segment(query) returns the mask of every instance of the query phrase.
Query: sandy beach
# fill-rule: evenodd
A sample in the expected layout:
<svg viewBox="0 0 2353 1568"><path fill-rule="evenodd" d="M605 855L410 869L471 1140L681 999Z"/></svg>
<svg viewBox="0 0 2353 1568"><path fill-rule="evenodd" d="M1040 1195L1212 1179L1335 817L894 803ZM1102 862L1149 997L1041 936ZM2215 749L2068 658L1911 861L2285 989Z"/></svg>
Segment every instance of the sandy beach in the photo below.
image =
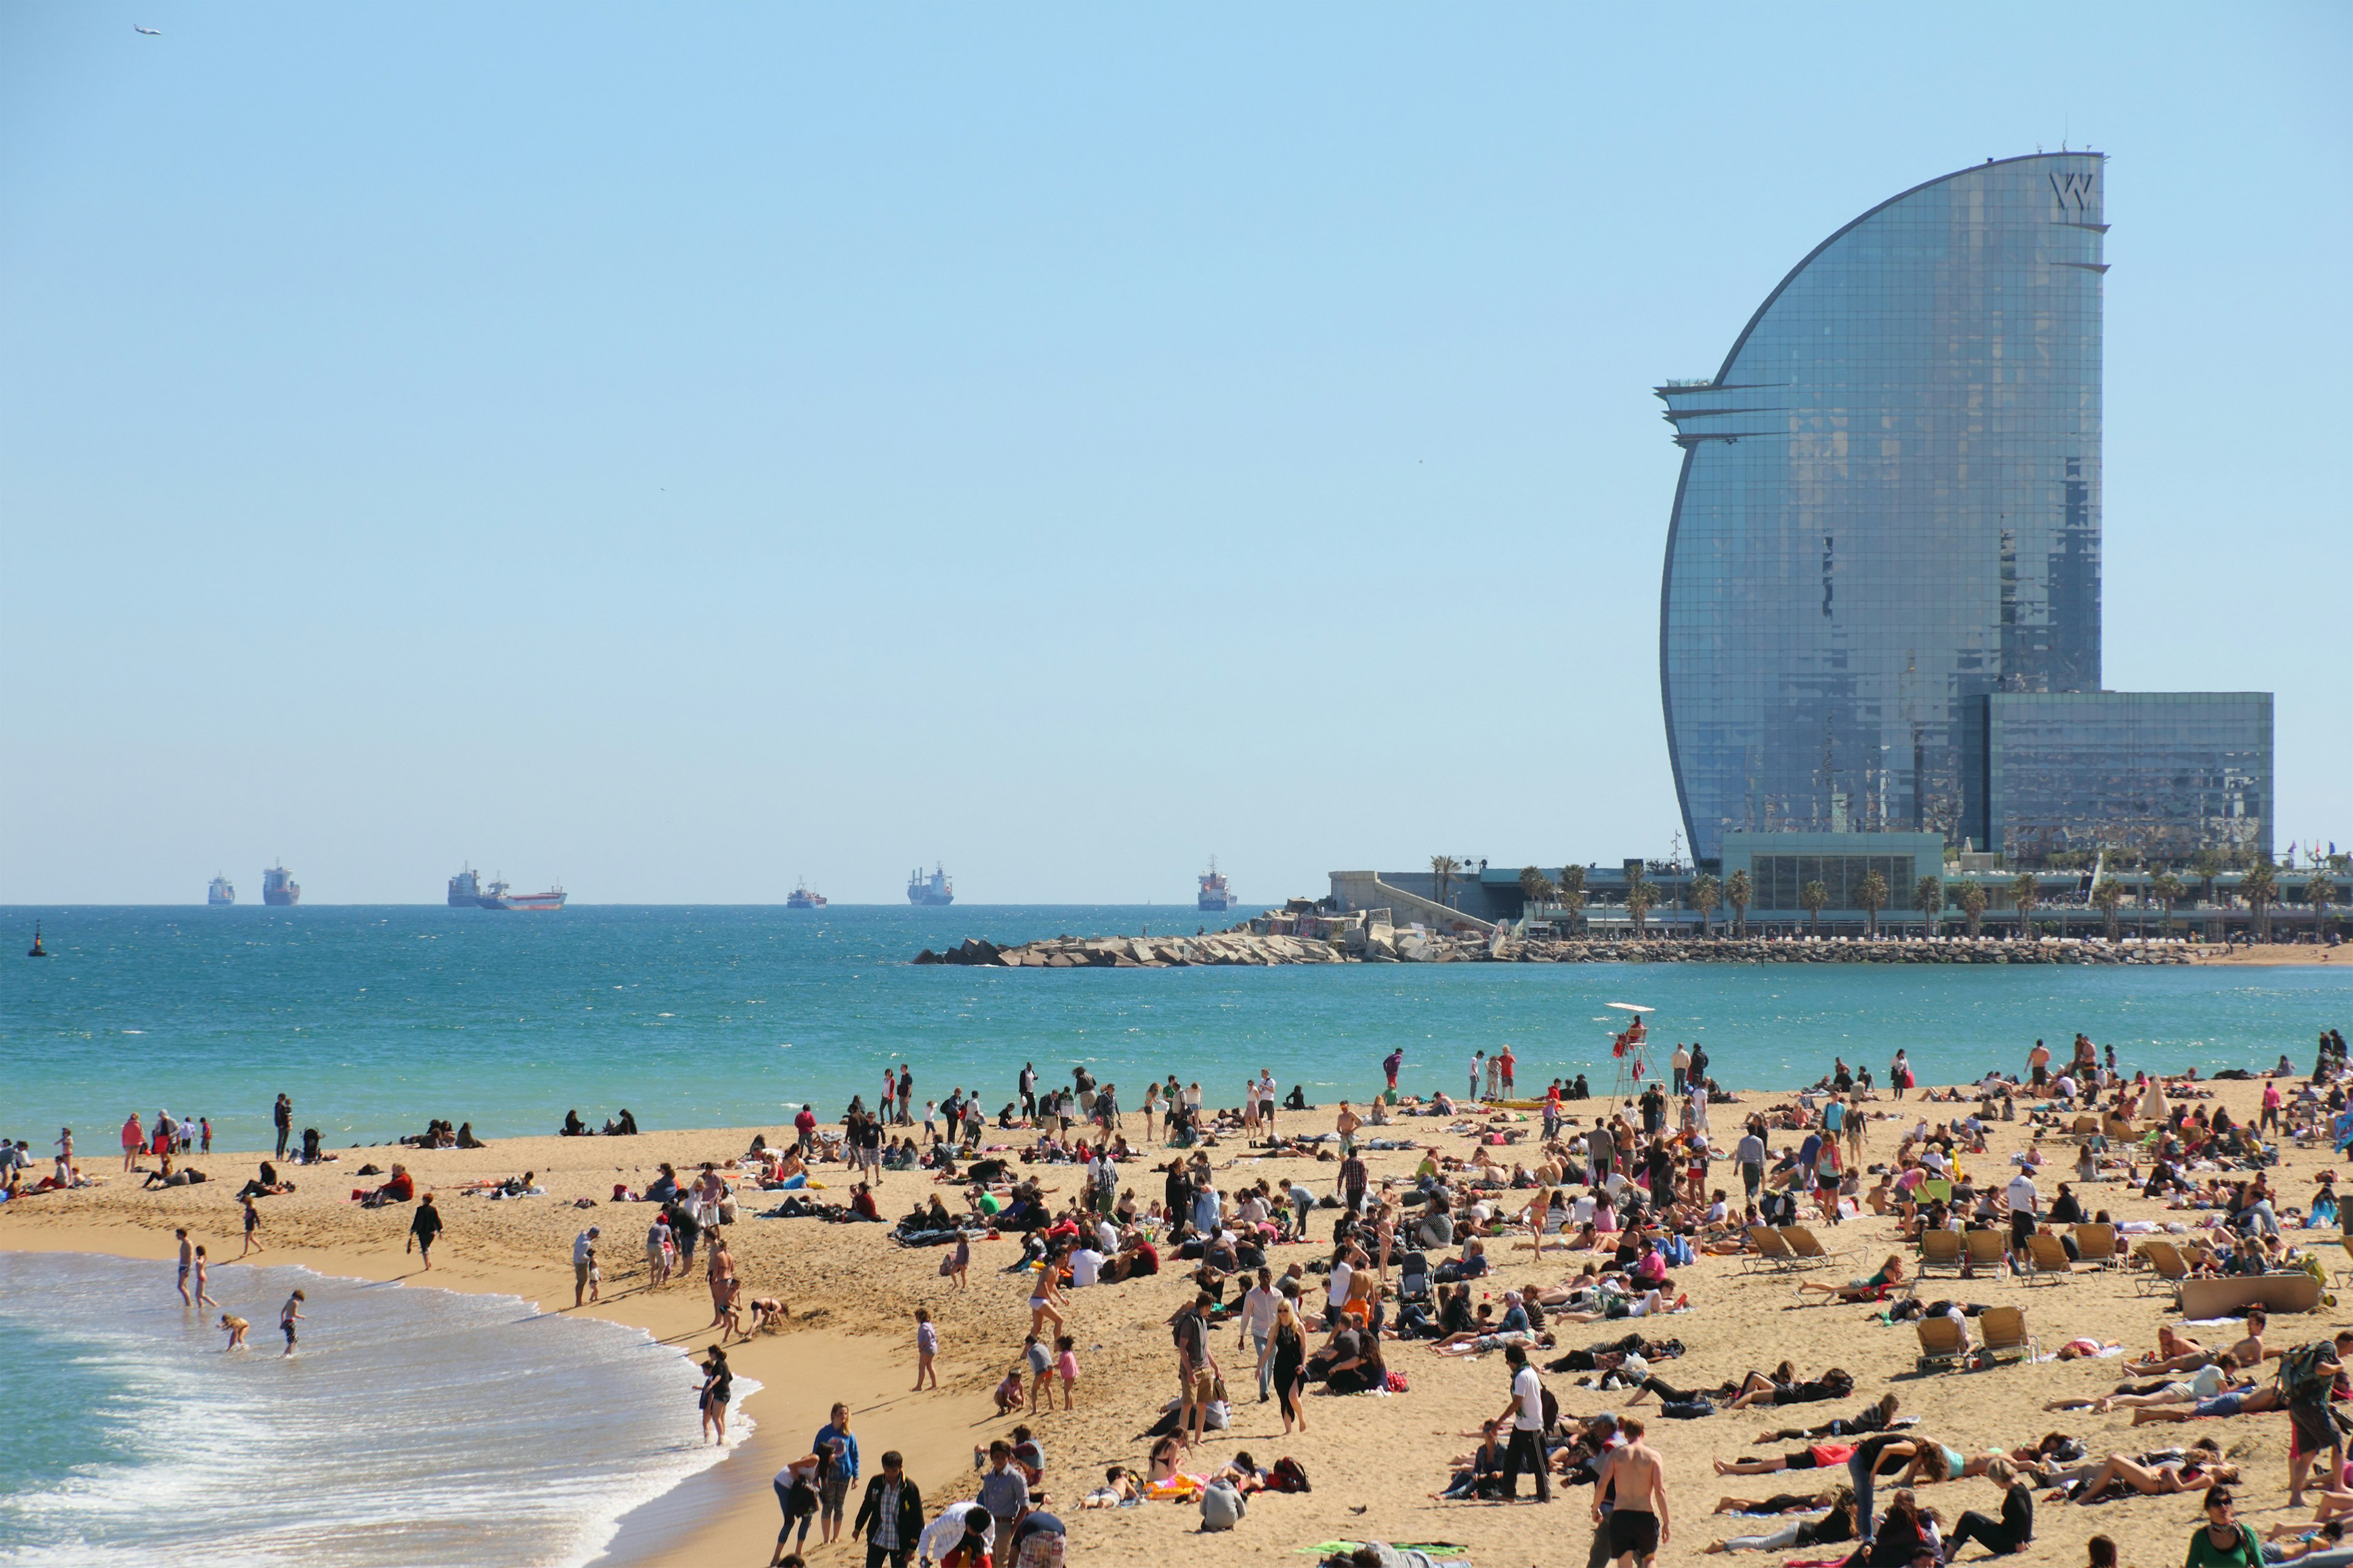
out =
<svg viewBox="0 0 2353 1568"><path fill-rule="evenodd" d="M1229 1329L1215 1343L1240 1396L1232 1432L1209 1443L1210 1457L1296 1458L1314 1483L1312 1495L1261 1496L1232 1534L1199 1534L1196 1508L1162 1503L1100 1512L1074 1506L1111 1463L1145 1466L1145 1431L1176 1388L1166 1319L1192 1290L1181 1273L1074 1291L1070 1315L1082 1368L1075 1410L1031 1421L1049 1456L1046 1486L1071 1531L1073 1563L1251 1563L1334 1538L1459 1542L1484 1567L1581 1561L1590 1536L1586 1489L1566 1489L1548 1506L1433 1501L1477 1424L1506 1405L1509 1375L1500 1353L1456 1361L1417 1342L1394 1346L1389 1363L1410 1382L1402 1394L1307 1397L1308 1434L1282 1439L1275 1406L1253 1402ZM794 1313L786 1330L730 1352L740 1372L765 1385L747 1402L758 1433L730 1458L623 1528L625 1561L765 1564L778 1521L768 1479L806 1447L833 1400L849 1403L871 1475L883 1448L901 1449L931 1509L974 1488L970 1449L1014 1425L995 1417L988 1391L1019 1355L1028 1289L999 1271L1019 1250L1013 1238L976 1245L967 1292L937 1277L938 1251L897 1248L883 1226L746 1218L728 1232L751 1295L782 1295ZM664 1159L681 1166L742 1154L753 1128L605 1138L506 1140L482 1152L358 1149L324 1166L288 1170L301 1190L263 1201L265 1259L365 1279L512 1293L571 1311L570 1241L591 1222L606 1228L606 1300L583 1310L697 1350L709 1341L710 1300L699 1279L648 1291L639 1250L652 1208L610 1202L616 1182L641 1190ZM2044 1414L2046 1400L2107 1393L2125 1378L2117 1359L1918 1375L1915 1330L1878 1323L1865 1306L1800 1304L1789 1277L1743 1274L1736 1259L1705 1258L1676 1273L1694 1309L1641 1327L1683 1340L1688 1353L1657 1370L1674 1384L1699 1387L1789 1358L1804 1374L1843 1365L1857 1382L1850 1400L1683 1421L1651 1418L1651 1438L1669 1460L1675 1527L1667 1559L1757 1525L1709 1513L1720 1496L1772 1492L1779 1477L1718 1479L1710 1461L1780 1452L1753 1440L1772 1427L1831 1419L1894 1391L1925 1434L1968 1451L2070 1431L2097 1454L2137 1452L2211 1434L2242 1468L2242 1515L2261 1526L2286 1518L2286 1417L2264 1415L2132 1432L2127 1414ZM0 1205L0 1248L95 1250L157 1260L155 1289L172 1289L173 1227L185 1224L223 1260L237 1253L236 1190L257 1156L218 1152L195 1161L215 1179L202 1187L141 1193L131 1179ZM2146 1351L2170 1313L2125 1275L2103 1272L2038 1288L2011 1278L1934 1283L1928 1294L2021 1307L2046 1352L2080 1334ZM2035 1561L2080 1563L2088 1536L2108 1533L2131 1564L2176 1562L2198 1515L2194 1497L2153 1497L2084 1508L2038 1503ZM405 1252L408 1207L365 1210L348 1200L361 1164L400 1158L438 1199L448 1226L429 1277ZM1261 1158L1229 1140L1210 1152L1223 1187L1266 1173L1331 1190L1337 1166L1293 1157ZM1835 1276L1868 1274L1892 1250L1895 1221L1866 1217L1822 1233L1831 1247L1852 1253ZM1963 1110L1875 1101L1865 1163L1891 1157L1901 1128ZM942 1330L941 1389L914 1394L911 1312L928 1305ZM2110 1183L2078 1190L2085 1205L2129 1219L2196 1220ZM1521 1242L1490 1244L1504 1267L1482 1289L1563 1278L1557 1251L1538 1268ZM1948 1523L1965 1509L1998 1511L1999 1489L1971 1479L1922 1490ZM2307 1203L2324 1151L2291 1151L2273 1179L2285 1204ZM548 1196L498 1202L456 1194L463 1183L535 1172ZM1621 1408L1626 1395L1578 1386L1582 1373L1546 1374L1565 1413ZM925 1172L886 1173L881 1210L892 1218L940 1191ZM1998 1123L1973 1173L2002 1173L2028 1127ZM2318 1338L2345 1314L2329 1308L2274 1324L2275 1343ZM1620 1338L1631 1324L1556 1325L1560 1352ZM1470 1142L1409 1118L1390 1131L1461 1156ZM1788 1097L1750 1092L1712 1112L1719 1138L1746 1112ZM2220 1084L2218 1103L2252 1121L2260 1085ZM1122 1175L1147 1204L1159 1191L1155 1154ZM1335 1107L1284 1115L1286 1127L1329 1131ZM1407 1174L1417 1154L1371 1153L1375 1176ZM1044 1183L1069 1194L1082 1177L1074 1166L1043 1166ZM2039 1179L2046 1203L2070 1172L2057 1151ZM846 1199L849 1178L837 1166L821 1173L828 1199ZM811 1563L864 1562L846 1545L810 1552ZM1279 1268L1322 1248L1278 1246L1269 1258ZM2312 1234L2331 1264L2341 1260L2334 1228ZM1499 1153L1534 1163L1534 1140Z"/></svg>

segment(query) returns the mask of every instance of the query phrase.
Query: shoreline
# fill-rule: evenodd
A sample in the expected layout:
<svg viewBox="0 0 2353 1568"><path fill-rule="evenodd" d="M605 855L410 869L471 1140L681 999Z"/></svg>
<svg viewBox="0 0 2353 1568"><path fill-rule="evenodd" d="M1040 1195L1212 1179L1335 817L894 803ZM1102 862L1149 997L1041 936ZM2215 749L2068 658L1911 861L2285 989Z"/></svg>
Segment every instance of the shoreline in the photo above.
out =
<svg viewBox="0 0 2353 1568"><path fill-rule="evenodd" d="M728 1231L750 1294L782 1294L794 1313L784 1332L729 1349L740 1374L758 1380L754 1432L724 1458L625 1515L596 1568L765 1563L778 1523L768 1477L800 1453L835 1397L850 1402L868 1478L888 1447L904 1453L930 1514L972 1491L971 1445L1007 1434L987 1396L1027 1330L1026 1287L1000 1275L1017 1243L976 1242L968 1291L937 1278L938 1252L893 1247L881 1226L745 1219ZM1210 1462L1246 1447L1263 1464L1295 1456L1314 1478L1312 1494L1260 1499L1233 1534L1201 1536L1195 1510L1161 1503L1097 1513L1072 1506L1109 1463L1144 1464L1143 1432L1174 1388L1165 1320L1193 1287L1175 1272L1075 1292L1070 1310L1082 1369L1074 1412L1037 1417L1056 1510L1071 1529L1072 1555L1097 1568L1150 1568L1172 1561L1234 1568L1326 1538L1461 1542L1482 1568L1555 1562L1585 1543L1584 1492L1549 1509L1430 1501L1462 1437L1503 1401L1500 1357L1455 1360L1400 1342L1390 1361L1410 1382L1400 1395L1308 1398L1309 1431L1283 1438L1272 1407L1238 1388L1233 1429L1206 1445ZM593 1221L618 1238L607 1261L607 1300L585 1310L693 1351L708 1342L709 1300L699 1280L654 1293L639 1289L633 1252L647 1211L609 1202L613 1181L641 1188L658 1162L723 1161L749 1144L750 1128L641 1134L635 1140L519 1138L484 1151L346 1150L335 1165L291 1168L299 1193L264 1201L263 1263L298 1262L328 1273L518 1296L565 1317L570 1237ZM2094 1361L1915 1381L1912 1331L1872 1324L1862 1308L1798 1305L1787 1277L1743 1274L1733 1258L1704 1258L1675 1273L1697 1308L1652 1329L1689 1348L1662 1375L1701 1386L1787 1357L1810 1371L1834 1361L1856 1374L1856 1394L1836 1405L1651 1424L1674 1478L1676 1550L1752 1527L1706 1512L1720 1495L1764 1495L1773 1479L1717 1479L1707 1461L1755 1456L1752 1436L1795 1418L1826 1419L1891 1390L1941 1439L1963 1448L2078 1431L2096 1451L2140 1452L2151 1440L2115 1415L2041 1414L2044 1397L2106 1393L2121 1374L2116 1363ZM168 1291L172 1226L185 1223L234 1269L230 1187L135 1192L119 1180L107 1186L0 1205L0 1248L101 1252L157 1261L156 1289ZM2171 1313L2119 1275L2086 1275L2047 1290L2005 1277L1936 1290L2023 1308L2046 1352L2077 1333L2147 1346ZM2078 1557L2094 1530L2116 1537L2128 1563L2169 1560L2194 1517L2194 1498L2039 1512L2037 1558ZM437 1194L448 1224L429 1277L402 1252L408 1209L364 1210L346 1200L357 1164L397 1157ZM2276 1418L2253 1417L2216 1430L2247 1470L2242 1513L2263 1524L2281 1519L2285 1431ZM1243 1148L1229 1138L1209 1151L1222 1188L1262 1176L1329 1190L1336 1166ZM942 1325L941 1391L913 1394L908 1311L928 1304ZM1901 1125L1949 1119L1964 1107L1877 1099L1865 1160L1888 1158ZM1820 1235L1851 1256L1837 1269L1863 1274L1889 1249L1888 1222L1866 1216ZM458 1181L535 1169L552 1196L494 1203L456 1196ZM1494 1289L1562 1275L1562 1262L1530 1260L1525 1241L1497 1240ZM938 1190L925 1172L885 1173L881 1205L891 1218ZM1946 1513L1998 1508L1999 1490L1978 1479L1923 1493ZM1461 1157L1472 1145L1437 1119L1402 1119L1388 1131ZM1625 1399L1555 1373L1547 1380L1567 1413L1624 1407ZM2286 1203L2304 1203L2327 1151L2295 1151L2276 1175ZM2158 1217L2157 1206L2110 1184L2083 1192L2123 1218ZM2024 1120L1992 1126L1993 1152L1970 1163L1995 1172L2027 1138ZM1751 1089L1714 1112L1718 1131L1788 1095ZM1555 1326L1562 1349L1603 1344L1638 1325ZM1158 1195L1156 1147L1121 1174L1146 1203ZM1316 1245L1270 1249L1276 1269L1327 1252L1328 1214L1318 1215ZM2223 1081L2211 1103L2248 1112L2260 1083ZM864 1550L820 1549L811 1533L811 1568L862 1564ZM1409 1174L1417 1153L1369 1154L1375 1178ZM1017 1168L1069 1195L1080 1173L1050 1165ZM1288 1129L1326 1131L1336 1105L1283 1116ZM825 1167L821 1199L847 1197L847 1173ZM259 1155L214 1154L213 1173L222 1178ZM2317 1318L2282 1322L2283 1342L2307 1337ZM1229 1331L1217 1336L1216 1354L1240 1363ZM1534 1157L1525 1144L1493 1151L1506 1161ZM2046 1200L2064 1165L2041 1177ZM1607 1100L1568 1106L1588 1118Z"/></svg>

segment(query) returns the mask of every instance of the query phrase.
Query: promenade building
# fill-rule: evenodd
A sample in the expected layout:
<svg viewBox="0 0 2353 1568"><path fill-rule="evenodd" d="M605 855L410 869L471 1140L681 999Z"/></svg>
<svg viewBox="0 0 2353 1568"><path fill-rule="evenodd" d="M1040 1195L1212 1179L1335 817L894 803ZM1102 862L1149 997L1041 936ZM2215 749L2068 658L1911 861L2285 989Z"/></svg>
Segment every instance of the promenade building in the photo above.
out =
<svg viewBox="0 0 2353 1568"><path fill-rule="evenodd" d="M1724 862L1727 835L1807 834L1815 855L1835 852L1820 836L1924 835L2030 867L2063 853L2102 850L2177 860L2206 847L2266 855L2272 850L2273 702L2269 693L2118 693L2103 690L2101 664L2103 155L2071 152L1992 161L1925 183L1871 209L1818 245L1758 306L1713 376L1657 388L1683 456L1667 542L1661 605L1661 689L1673 773L1693 858L1704 866Z"/></svg>

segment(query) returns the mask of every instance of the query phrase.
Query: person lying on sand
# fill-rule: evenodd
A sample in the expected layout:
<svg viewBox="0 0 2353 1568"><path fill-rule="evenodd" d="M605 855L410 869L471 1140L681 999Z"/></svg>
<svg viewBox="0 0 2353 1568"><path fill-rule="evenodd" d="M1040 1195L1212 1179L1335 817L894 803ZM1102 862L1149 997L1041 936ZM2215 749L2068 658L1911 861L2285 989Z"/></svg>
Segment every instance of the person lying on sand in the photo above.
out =
<svg viewBox="0 0 2353 1568"><path fill-rule="evenodd" d="M2137 1458L2114 1454L2099 1464L2082 1468L2079 1479L2072 1477L2050 1500L2088 1504L2109 1494L2164 1495L2200 1489L2211 1485L2236 1481L2239 1468L2221 1461L2219 1447L2211 1439L2202 1439L2184 1456L2150 1463L2148 1455Z"/></svg>

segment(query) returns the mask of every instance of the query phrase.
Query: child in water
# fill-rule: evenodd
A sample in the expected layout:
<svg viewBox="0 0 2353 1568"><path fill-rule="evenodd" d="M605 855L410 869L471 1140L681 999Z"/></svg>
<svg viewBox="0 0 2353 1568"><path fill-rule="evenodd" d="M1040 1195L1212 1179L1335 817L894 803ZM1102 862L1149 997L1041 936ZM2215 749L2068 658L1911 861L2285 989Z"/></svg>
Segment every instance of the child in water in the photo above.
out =
<svg viewBox="0 0 2353 1568"><path fill-rule="evenodd" d="M235 1351L247 1349L246 1337L250 1326L248 1321L231 1314L224 1313L218 1326L228 1333L228 1341L225 1350Z"/></svg>

